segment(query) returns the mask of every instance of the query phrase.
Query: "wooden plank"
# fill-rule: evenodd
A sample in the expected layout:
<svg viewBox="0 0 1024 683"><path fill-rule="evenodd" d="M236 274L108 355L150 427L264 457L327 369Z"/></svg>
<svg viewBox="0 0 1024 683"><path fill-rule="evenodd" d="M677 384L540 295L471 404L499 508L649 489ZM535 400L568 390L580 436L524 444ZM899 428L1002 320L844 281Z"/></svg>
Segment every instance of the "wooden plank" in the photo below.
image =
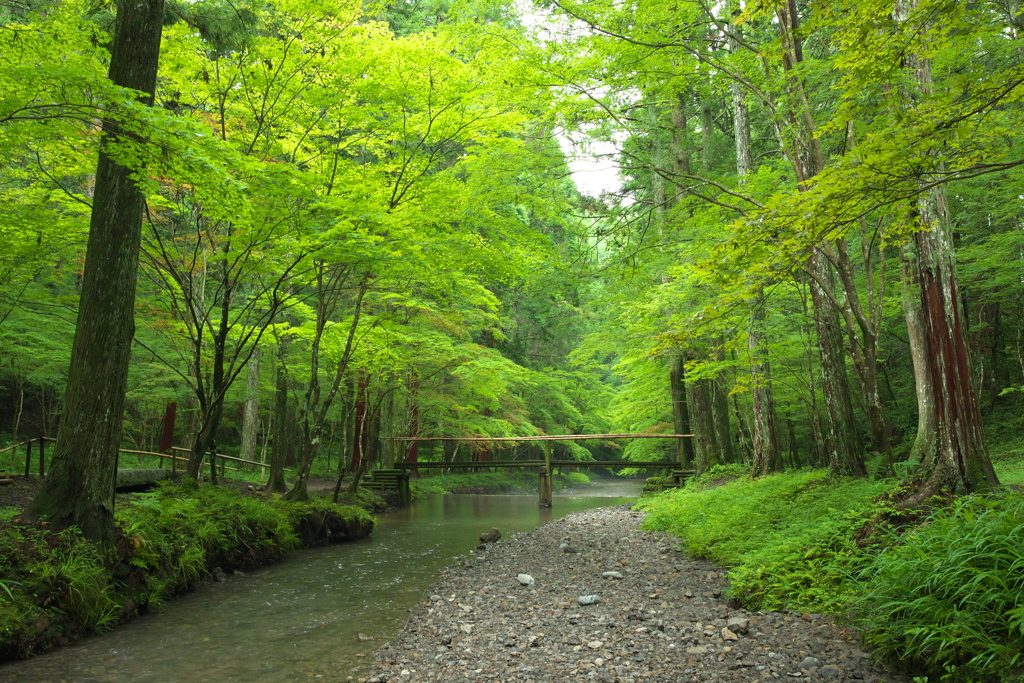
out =
<svg viewBox="0 0 1024 683"><path fill-rule="evenodd" d="M544 466L544 461L525 461L455 462L428 462L420 461L416 463L396 463L395 467L405 470L416 469L442 469L446 468L457 469L508 468L523 468ZM614 468L654 468L669 469L678 467L678 461L641 461L637 462L619 461L593 461L551 460L552 467L577 467L586 468L591 467Z"/></svg>
<svg viewBox="0 0 1024 683"><path fill-rule="evenodd" d="M498 443L503 442L514 442L563 441L628 438L655 438L659 439L674 438L693 438L694 434L660 434L638 433L621 433L617 434L604 434L582 435L577 434L559 435L548 435L516 437L388 437L394 441L445 441Z"/></svg>

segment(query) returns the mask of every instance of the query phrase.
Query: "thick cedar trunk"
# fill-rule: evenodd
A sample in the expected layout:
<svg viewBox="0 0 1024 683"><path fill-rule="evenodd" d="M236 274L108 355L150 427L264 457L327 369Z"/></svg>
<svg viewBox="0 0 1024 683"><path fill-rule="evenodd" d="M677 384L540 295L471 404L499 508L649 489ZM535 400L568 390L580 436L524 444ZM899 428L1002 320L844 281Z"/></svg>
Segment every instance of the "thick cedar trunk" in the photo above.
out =
<svg viewBox="0 0 1024 683"><path fill-rule="evenodd" d="M714 466L722 464L722 460L713 418L713 381L707 377L688 381L688 405L694 432L695 452L694 468L697 476Z"/></svg>
<svg viewBox="0 0 1024 683"><path fill-rule="evenodd" d="M691 434L691 426L689 412L686 397L685 372L685 358L681 353L673 358L670 374L671 395L673 404L673 425L676 434ZM683 468L689 468L695 461L693 439L686 439L677 439L677 449L676 456L677 460Z"/></svg>
<svg viewBox="0 0 1024 683"><path fill-rule="evenodd" d="M259 372L260 351L257 346L248 363L246 383L246 399L244 405L240 451L240 457L244 459L255 460L258 422Z"/></svg>
<svg viewBox="0 0 1024 683"><path fill-rule="evenodd" d="M919 430L910 457L920 463L921 484L903 504L914 505L942 490L957 494L987 489L999 483L988 456L977 397L974 387L967 341L967 326L958 289L954 244L944 192L940 186L920 193L916 204L918 227L909 241L904 271L912 280L906 282L904 302L908 326L919 325L919 331L910 330L911 351L918 388ZM904 64L914 81L901 89L906 108L912 106L917 98L932 92L931 62L909 54ZM917 20L917 0L897 2L896 21Z"/></svg>
<svg viewBox="0 0 1024 683"><path fill-rule="evenodd" d="M288 415L288 390L287 373L284 365L285 347L283 343L278 352L278 364L276 370L276 380L274 414L273 422L274 428L268 481L265 487L266 490L277 493L283 493L287 487L284 472L290 438L290 433Z"/></svg>
<svg viewBox="0 0 1024 683"><path fill-rule="evenodd" d="M917 203L921 225L931 227L913 235L905 271L913 280L904 298L908 327L919 326L909 334L917 387L919 422L918 432L910 458L920 463L923 481L916 494L906 501L913 504L944 489L957 494L987 489L999 484L989 459L982 429L982 421L972 375L955 269L955 259L944 196L940 190L933 190L923 194Z"/></svg>
<svg viewBox="0 0 1024 683"><path fill-rule="evenodd" d="M352 456L348 471L355 472L361 472L368 447L367 400L367 382L365 370L359 370L352 442Z"/></svg>
<svg viewBox="0 0 1024 683"><path fill-rule="evenodd" d="M49 477L26 511L27 517L46 518L56 526L77 525L88 538L109 544L113 530L113 498L118 452L120 446L131 341L134 333L134 305L144 196L131 178L131 170L116 163L102 151L99 156L79 311L65 396L65 403ZM143 101L151 105L155 90L163 16L164 0L118 1L109 75L114 84L143 92ZM108 143L123 135L119 125L110 119L103 122L103 140Z"/></svg>

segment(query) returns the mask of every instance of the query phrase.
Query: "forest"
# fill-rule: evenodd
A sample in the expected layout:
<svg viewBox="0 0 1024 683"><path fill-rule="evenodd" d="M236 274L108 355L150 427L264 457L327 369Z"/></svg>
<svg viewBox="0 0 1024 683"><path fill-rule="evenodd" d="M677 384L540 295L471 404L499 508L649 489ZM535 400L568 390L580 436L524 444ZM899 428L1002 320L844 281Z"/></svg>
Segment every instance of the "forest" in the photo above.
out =
<svg viewBox="0 0 1024 683"><path fill-rule="evenodd" d="M692 438L562 441L554 447L559 460L675 461L699 478L722 468L759 477L813 467L804 482L902 481L892 508L912 515L922 504L1024 484L1024 227L1022 223L1023 15L1016 0L632 1L585 0L193 0L1 0L0 10L0 437L6 445L53 437L46 481L23 517L79 527L92 540L113 544L115 471L135 459L118 451L177 452L188 477L218 482L217 453L267 466L260 483L293 504L306 502L309 477L345 477L354 491L365 471L404 462L537 459L538 447L500 438L568 434L693 434ZM22 454L0 450L0 471L21 471ZM585 167L605 167L598 190L585 189ZM495 442L415 441L408 437L493 437ZM693 511L676 510L659 521L668 530ZM1013 602L1006 613L1021 634L1021 606Z"/></svg>

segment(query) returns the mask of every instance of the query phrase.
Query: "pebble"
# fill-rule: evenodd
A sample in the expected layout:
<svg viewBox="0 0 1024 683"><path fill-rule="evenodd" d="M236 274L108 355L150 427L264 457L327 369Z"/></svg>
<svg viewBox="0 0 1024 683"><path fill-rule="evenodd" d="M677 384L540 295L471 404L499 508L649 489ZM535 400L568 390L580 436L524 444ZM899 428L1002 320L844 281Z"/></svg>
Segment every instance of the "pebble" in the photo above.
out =
<svg viewBox="0 0 1024 683"><path fill-rule="evenodd" d="M620 506L578 512L493 546L471 562L459 562L445 570L397 637L376 652L369 681L506 681L510 683L550 683L566 681L640 683L815 680L828 679L843 683L911 683L911 677L892 674L876 664L857 642L850 642L826 617L777 612L752 612L732 606L724 596L728 587L725 569L683 555L672 536L641 531L642 514ZM581 609L581 600L600 586L600 600ZM581 551L551 553L569 538ZM509 575L531 590L509 591ZM622 578L608 577L605 567L622 567Z"/></svg>
<svg viewBox="0 0 1024 683"><path fill-rule="evenodd" d="M530 586L535 585L536 581L531 575L523 573L519 573L517 577L517 581L522 585L526 586Z"/></svg>

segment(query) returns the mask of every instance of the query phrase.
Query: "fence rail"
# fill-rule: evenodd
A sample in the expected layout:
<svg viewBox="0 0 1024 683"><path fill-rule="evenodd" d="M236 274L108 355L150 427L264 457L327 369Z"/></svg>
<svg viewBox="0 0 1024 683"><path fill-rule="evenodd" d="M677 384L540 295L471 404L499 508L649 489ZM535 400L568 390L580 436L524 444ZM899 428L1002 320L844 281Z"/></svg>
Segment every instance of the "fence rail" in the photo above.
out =
<svg viewBox="0 0 1024 683"><path fill-rule="evenodd" d="M16 454L18 448L26 446L26 454L24 472L24 476L30 476L31 470L33 444L37 444L39 453L38 463L40 476L45 476L45 444L57 442L55 438L46 436L31 439L0 448L0 455L12 451ZM171 460L172 469L176 469L177 462L189 462L189 457L181 457L172 453L166 453L129 449L119 449L120 454L151 456ZM269 464L216 453L211 453L213 457L228 461L258 466L265 469L270 468ZM172 446L171 451L181 453L191 453L189 449ZM221 468L232 471L240 471L235 467L230 467L222 462ZM284 468L284 472L292 472L290 468ZM12 467L14 455L10 455Z"/></svg>

